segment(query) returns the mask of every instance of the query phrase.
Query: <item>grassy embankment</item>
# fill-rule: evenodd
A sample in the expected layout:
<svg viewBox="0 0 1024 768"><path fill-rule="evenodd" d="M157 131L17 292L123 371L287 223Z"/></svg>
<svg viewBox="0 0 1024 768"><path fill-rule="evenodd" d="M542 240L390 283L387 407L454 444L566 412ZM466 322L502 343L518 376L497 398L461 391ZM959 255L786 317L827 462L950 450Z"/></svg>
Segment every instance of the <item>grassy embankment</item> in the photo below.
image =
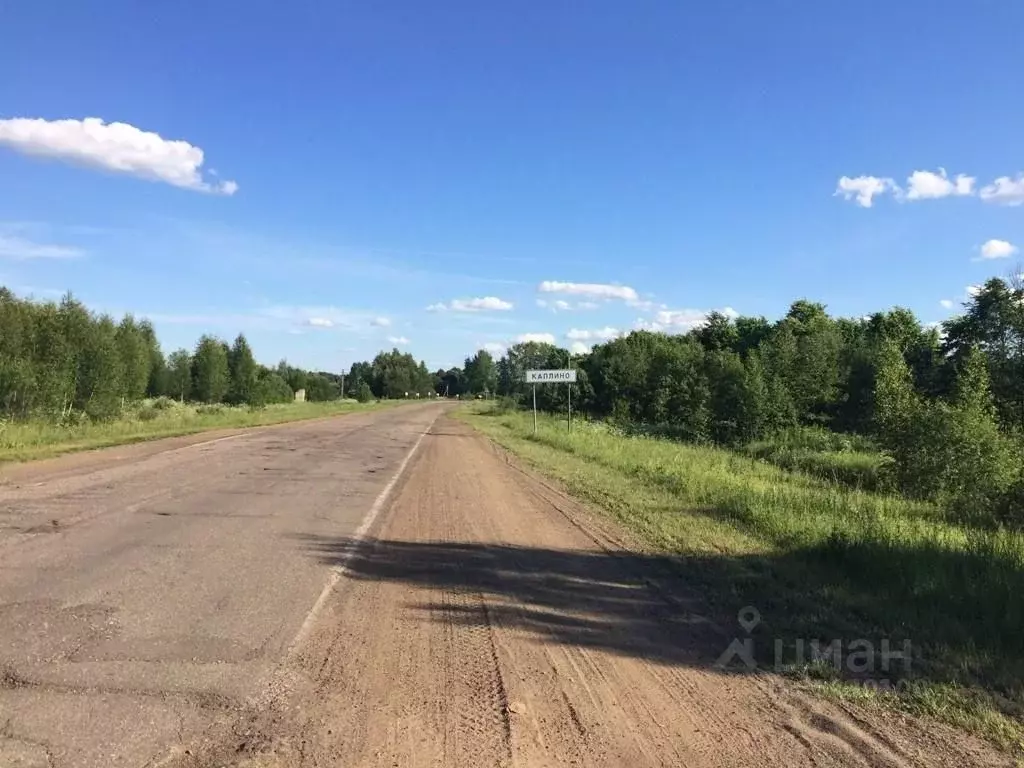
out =
<svg viewBox="0 0 1024 768"><path fill-rule="evenodd" d="M71 452L219 429L243 428L318 418L384 407L406 401L383 401L379 403L359 404L355 400L277 404L257 409L241 406L181 404L175 401L163 398L127 408L122 418L106 421L92 421L85 419L76 424L59 424L43 421L0 421L0 462L33 460Z"/></svg>
<svg viewBox="0 0 1024 768"><path fill-rule="evenodd" d="M460 410L460 417L638 534L658 550L681 555L680 568L706 601L710 612L729 624L743 605L757 607L763 620L754 632L758 660L774 665L776 639L792 650L797 640L842 641L844 655L853 640L866 639L878 650L884 637L898 650L909 639L914 651L909 671L897 660L889 673L872 673L899 684L882 692L856 683L827 663L790 664L785 669L830 696L931 716L984 736L1020 757L1024 751L1024 536L1014 532L976 530L948 523L935 506L850 487L851 476L826 479L832 467L847 461L858 467L855 477L872 477L879 458L852 449L850 459L812 458L806 448L794 448L794 467L803 463L809 472L790 471L737 452L616 433L600 424L581 423L570 436L563 422L541 417L539 434L532 436L532 416L522 413L501 413L480 405ZM781 463L779 453L762 446L760 452Z"/></svg>

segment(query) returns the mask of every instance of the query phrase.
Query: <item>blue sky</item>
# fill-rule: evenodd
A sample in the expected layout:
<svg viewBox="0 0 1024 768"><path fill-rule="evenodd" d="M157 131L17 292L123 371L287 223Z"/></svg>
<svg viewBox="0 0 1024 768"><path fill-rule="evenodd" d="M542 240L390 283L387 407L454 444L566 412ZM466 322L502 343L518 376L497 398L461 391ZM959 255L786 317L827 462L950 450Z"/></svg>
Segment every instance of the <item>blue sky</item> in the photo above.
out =
<svg viewBox="0 0 1024 768"><path fill-rule="evenodd" d="M455 364L484 343L496 348L526 334L548 334L565 347L641 326L685 331L711 308L777 317L797 297L824 301L833 313L854 316L899 304L931 323L954 313L968 286L1015 268L1024 239L1024 112L1019 47L1024 4L918 1L727 3L234 2L157 4L108 0L101 7L38 0L4 5L0 43L0 283L45 299L68 289L97 309L151 316L167 351L192 344L202 332L247 333L260 359L335 370L398 343L433 367Z"/></svg>

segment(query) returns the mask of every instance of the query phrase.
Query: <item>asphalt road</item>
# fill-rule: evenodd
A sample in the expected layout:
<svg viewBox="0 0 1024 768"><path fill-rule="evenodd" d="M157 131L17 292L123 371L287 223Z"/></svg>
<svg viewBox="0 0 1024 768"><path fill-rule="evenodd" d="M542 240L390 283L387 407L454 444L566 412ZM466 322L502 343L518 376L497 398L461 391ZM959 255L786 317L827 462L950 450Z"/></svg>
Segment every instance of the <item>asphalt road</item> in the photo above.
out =
<svg viewBox="0 0 1024 768"><path fill-rule="evenodd" d="M213 439L198 437L128 446L0 470L0 766L141 766L200 731L212 718L252 696L296 640L335 571L303 550L309 536L354 536L379 497L443 406L429 403L255 430Z"/></svg>

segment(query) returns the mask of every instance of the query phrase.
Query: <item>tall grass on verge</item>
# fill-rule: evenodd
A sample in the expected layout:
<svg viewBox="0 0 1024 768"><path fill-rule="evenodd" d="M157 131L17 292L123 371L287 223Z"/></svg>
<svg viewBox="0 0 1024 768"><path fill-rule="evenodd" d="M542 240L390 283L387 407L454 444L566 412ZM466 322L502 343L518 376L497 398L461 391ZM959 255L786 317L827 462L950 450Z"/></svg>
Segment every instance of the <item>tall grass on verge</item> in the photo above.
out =
<svg viewBox="0 0 1024 768"><path fill-rule="evenodd" d="M753 442L742 448L745 454L786 469L800 471L857 489L872 491L892 490L892 461L868 438L858 435L837 433L818 427L794 427L770 438Z"/></svg>
<svg viewBox="0 0 1024 768"><path fill-rule="evenodd" d="M873 702L926 714L982 734L1007 749L1024 752L1024 534L1002 530L982 530L950 524L936 505L847 487L802 473L794 473L735 452L644 437L627 437L600 424L582 422L568 435L561 423L543 416L537 436L532 435L532 416L520 413L484 413L478 408L461 411L470 423L547 474L563 482L572 494L592 502L661 550L677 555L687 581L700 589L710 611L729 621L742 606L755 606L763 618L754 635L760 657L772 658L776 640L791 649L797 640L889 640L894 648L912 642L913 662L894 691L870 697ZM869 694L839 677L828 681L827 692L855 691L862 699Z"/></svg>
<svg viewBox="0 0 1024 768"><path fill-rule="evenodd" d="M182 404L167 398L157 398L126 408L120 418L102 421L91 420L82 413L59 423L39 420L19 421L0 421L0 462L30 460L64 453L224 428L236 428L265 425L322 417L380 407L385 403L360 404L350 400L277 404L259 408L240 406Z"/></svg>

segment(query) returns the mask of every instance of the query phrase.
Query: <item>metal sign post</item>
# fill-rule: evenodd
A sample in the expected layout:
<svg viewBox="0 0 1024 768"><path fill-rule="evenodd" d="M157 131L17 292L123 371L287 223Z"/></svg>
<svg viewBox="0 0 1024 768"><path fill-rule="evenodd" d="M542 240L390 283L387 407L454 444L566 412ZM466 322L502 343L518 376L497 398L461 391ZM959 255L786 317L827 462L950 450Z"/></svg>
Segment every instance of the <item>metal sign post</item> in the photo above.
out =
<svg viewBox="0 0 1024 768"><path fill-rule="evenodd" d="M569 384L567 430L571 432L571 385L577 381L577 371L573 369L552 369L548 370L526 370L526 382L533 384L534 435L537 431L536 386L539 383L565 383Z"/></svg>
<svg viewBox="0 0 1024 768"><path fill-rule="evenodd" d="M532 390L533 388L533 432L535 436L537 432L537 419L536 396L536 384L534 384Z"/></svg>

